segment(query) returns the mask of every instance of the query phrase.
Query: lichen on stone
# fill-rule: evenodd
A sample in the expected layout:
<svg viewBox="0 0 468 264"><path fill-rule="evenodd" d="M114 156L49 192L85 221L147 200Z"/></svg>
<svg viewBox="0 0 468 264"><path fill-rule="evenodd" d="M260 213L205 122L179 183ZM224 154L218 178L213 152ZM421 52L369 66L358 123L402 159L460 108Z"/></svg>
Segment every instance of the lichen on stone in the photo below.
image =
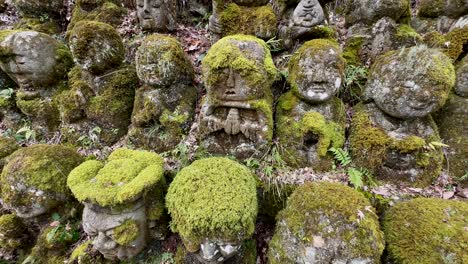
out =
<svg viewBox="0 0 468 264"><path fill-rule="evenodd" d="M113 237L118 244L121 245L128 245L139 237L139 228L138 223L134 220L130 219L126 219L120 226L116 227L113 231Z"/></svg>
<svg viewBox="0 0 468 264"><path fill-rule="evenodd" d="M0 248L3 249L12 249L12 250L20 248L24 245L24 234L26 231L26 227L22 221L19 217L13 214L8 214L0 216Z"/></svg>

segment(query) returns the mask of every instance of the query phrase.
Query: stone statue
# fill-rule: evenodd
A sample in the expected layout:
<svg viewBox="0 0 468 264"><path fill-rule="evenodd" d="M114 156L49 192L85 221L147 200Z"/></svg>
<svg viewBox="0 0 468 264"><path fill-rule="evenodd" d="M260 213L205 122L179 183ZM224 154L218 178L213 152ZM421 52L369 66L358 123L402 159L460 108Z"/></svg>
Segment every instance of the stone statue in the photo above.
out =
<svg viewBox="0 0 468 264"><path fill-rule="evenodd" d="M59 23L61 19L61 13L64 9L64 0L51 0L47 1L39 0L12 0L11 2L16 8L19 12L21 19L14 27L21 30L31 30L40 32L48 34L59 34L61 29Z"/></svg>
<svg viewBox="0 0 468 264"><path fill-rule="evenodd" d="M384 0L380 1L368 0L347 0L345 4L345 8L346 24L349 26L357 23L372 24L383 17L387 17L398 22L411 17L410 4L410 0Z"/></svg>
<svg viewBox="0 0 468 264"><path fill-rule="evenodd" d="M278 38L281 39L285 48L291 48L297 41L310 39L320 37L327 37L334 32L327 25L326 17L323 9L318 0L307 0L293 1L295 5L289 4L287 2L279 0L274 0L273 4L276 13L280 20L278 27Z"/></svg>
<svg viewBox="0 0 468 264"><path fill-rule="evenodd" d="M193 66L185 54L181 45L176 39L162 35L152 35L147 37L139 48L136 55L136 65L137 73L143 85L136 91L135 102L132 117L132 124L129 130L128 139L133 145L161 152L167 151L173 148L180 142L191 126L192 119L195 114L195 107L197 96L197 92L193 84L194 74Z"/></svg>
<svg viewBox="0 0 468 264"><path fill-rule="evenodd" d="M70 48L77 65L69 73L69 89L60 95L59 105L62 122L61 130L65 140L75 142L83 135L89 135L90 139L109 145L113 144L126 134L133 106L135 90L138 86L138 79L135 69L131 66L123 63L124 55L124 48L121 37L115 29L107 24L94 21L83 21L76 24L70 36ZM94 139L91 134L95 135Z"/></svg>
<svg viewBox="0 0 468 264"><path fill-rule="evenodd" d="M317 39L305 43L291 58L289 65L288 81L292 90L280 97L278 104L276 116L277 126L277 134L282 151L282 157L293 167L305 167L309 166L318 171L330 169L333 164L333 159L327 155L329 148L333 147L338 148L343 146L345 139L345 108L341 100L334 96L340 88L344 75L345 62L341 55L340 49L337 43L329 40Z"/></svg>
<svg viewBox="0 0 468 264"><path fill-rule="evenodd" d="M56 106L56 97L60 90L66 89L66 74L73 64L71 54L66 46L48 35L42 33L31 31L4 31L0 44L2 55L0 59L0 68L6 73L18 84L19 88L16 92L16 104L22 113L30 119L33 128L39 135L44 136L50 132L56 130L60 122L58 110Z"/></svg>
<svg viewBox="0 0 468 264"><path fill-rule="evenodd" d="M455 73L450 59L439 51L434 49L429 49L424 46L417 46L412 48L389 52L379 57L372 67L366 87L364 96L374 101L372 103L356 106L353 118L350 139L354 161L360 166L373 170L378 179L394 182L407 182L416 186L427 186L440 174L443 156L441 149L429 147L432 142L441 142L437 128L430 114L436 111L442 107L455 83Z"/></svg>
<svg viewBox="0 0 468 264"><path fill-rule="evenodd" d="M147 31L160 32L165 32L174 30L176 26L177 9L177 3L173 0L137 0L137 14L139 23L143 30Z"/></svg>
<svg viewBox="0 0 468 264"><path fill-rule="evenodd" d="M272 118L272 101L271 86L276 76L277 72L268 49L263 41L252 36L236 35L223 38L212 46L203 62L203 79L207 90L207 94L203 101L199 121L199 139L203 148L209 152L223 154L230 154L244 160L252 155L261 155L272 138L273 123Z"/></svg>
<svg viewBox="0 0 468 264"><path fill-rule="evenodd" d="M105 258L113 260L118 259L122 260L131 258L138 254L145 246L150 233L150 228L155 227L162 218L164 210L164 201L163 194L165 183L163 173L163 160L159 155L150 152L125 149L116 149L108 158L106 162L102 162L94 160L84 162L69 174L67 184L76 198L86 206L83 212L83 229L91 237L94 248L102 253Z"/></svg>

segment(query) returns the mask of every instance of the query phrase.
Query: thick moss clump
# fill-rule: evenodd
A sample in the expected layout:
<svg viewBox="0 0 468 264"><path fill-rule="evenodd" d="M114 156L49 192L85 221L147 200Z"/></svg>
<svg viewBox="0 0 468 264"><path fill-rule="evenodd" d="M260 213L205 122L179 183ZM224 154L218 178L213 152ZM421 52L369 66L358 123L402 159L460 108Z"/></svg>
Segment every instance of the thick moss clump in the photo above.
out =
<svg viewBox="0 0 468 264"><path fill-rule="evenodd" d="M455 18L465 15L468 11L468 7L465 0L420 0L419 7L418 16L423 17L436 18L442 16L447 16Z"/></svg>
<svg viewBox="0 0 468 264"><path fill-rule="evenodd" d="M70 245L76 242L76 238L72 236L67 237L63 237L60 239L55 238L51 239L50 233L53 232L55 227L50 226L45 228L41 231L34 247L32 248L31 252L27 258L23 263L40 263L61 264L65 263L67 252Z"/></svg>
<svg viewBox="0 0 468 264"><path fill-rule="evenodd" d="M466 229L468 222L468 203L461 201L456 201L431 198L420 198L409 201L399 203L388 211L385 217L383 227L385 232L389 257L393 263L401 264L420 263L434 264L439 263L467 263L468 259L467 253L467 241Z"/></svg>
<svg viewBox="0 0 468 264"><path fill-rule="evenodd" d="M435 47L440 49L449 57L454 61L458 60L460 56L466 52L466 46L468 42L468 26L461 28L456 28L444 35L443 35L438 32L434 31L429 33L424 36L424 41L430 46Z"/></svg>
<svg viewBox="0 0 468 264"><path fill-rule="evenodd" d="M76 198L82 202L88 202L97 204L103 207L121 205L130 202L149 191L155 186L163 182L163 161L161 157L155 153L120 148L114 151L109 157L106 162L102 162L95 160L90 160L83 163L72 171L69 175L67 183Z"/></svg>
<svg viewBox="0 0 468 264"><path fill-rule="evenodd" d="M97 21L109 24L116 27L120 24L124 15L126 15L127 11L125 8L121 7L121 1L117 0L77 0L73 10L72 17L67 29L68 32L72 30L79 21L87 20L92 21Z"/></svg>
<svg viewBox="0 0 468 264"><path fill-rule="evenodd" d="M23 246L25 236L26 228L21 219L17 216L13 214L8 214L6 215L0 216L0 248L8 250L8 249L12 250L17 249Z"/></svg>
<svg viewBox="0 0 468 264"><path fill-rule="evenodd" d="M343 55L342 55L345 60L347 65L353 65L357 66L362 64L360 57L360 52L361 48L365 41L364 37L362 36L354 36L352 37L347 39L346 42L345 46L343 50Z"/></svg>
<svg viewBox="0 0 468 264"><path fill-rule="evenodd" d="M49 35L60 34L60 26L58 22L53 20L48 20L44 21L40 19L36 18L23 18L14 25L14 28L20 30L30 30L39 32L44 33Z"/></svg>
<svg viewBox="0 0 468 264"><path fill-rule="evenodd" d="M347 0L345 4L346 25L351 25L356 24L361 22L367 24L371 24L375 22L384 17L388 17L396 21L405 21L411 17L410 0L388 0L384 1L364 0Z"/></svg>
<svg viewBox="0 0 468 264"><path fill-rule="evenodd" d="M213 238L228 241L242 241L248 238L253 234L255 221L257 214L256 179L248 168L236 162L226 158L208 158L196 161L179 172L170 186L166 198L168 210L172 218L171 226L173 230L179 232L188 251L197 251L200 244L205 238Z"/></svg>
<svg viewBox="0 0 468 264"><path fill-rule="evenodd" d="M118 244L121 245L128 245L139 237L139 231L138 222L134 220L130 219L127 219L119 226L114 229L113 237Z"/></svg>
<svg viewBox="0 0 468 264"><path fill-rule="evenodd" d="M2 169L4 165L4 158L11 154L15 151L20 147L17 143L15 139L6 137L0 136L0 169Z"/></svg>
<svg viewBox="0 0 468 264"><path fill-rule="evenodd" d="M279 263L283 264L292 263L337 263L341 261L359 260L365 263L378 263L384 247L383 235L379 227L378 217L367 199L361 193L341 184L324 182L308 184L298 187L289 198L285 209L281 211L277 217L278 221L275 233L270 243L268 255L271 264Z"/></svg>

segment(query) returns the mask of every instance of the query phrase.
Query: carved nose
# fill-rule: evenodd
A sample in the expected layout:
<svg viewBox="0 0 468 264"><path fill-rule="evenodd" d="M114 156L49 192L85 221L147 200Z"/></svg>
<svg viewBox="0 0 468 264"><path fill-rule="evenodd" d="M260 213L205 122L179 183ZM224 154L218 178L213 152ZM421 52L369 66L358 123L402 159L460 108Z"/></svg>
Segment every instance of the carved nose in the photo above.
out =
<svg viewBox="0 0 468 264"><path fill-rule="evenodd" d="M233 87L235 86L235 82L234 77L232 73L230 73L228 78L227 81L227 86L229 87Z"/></svg>

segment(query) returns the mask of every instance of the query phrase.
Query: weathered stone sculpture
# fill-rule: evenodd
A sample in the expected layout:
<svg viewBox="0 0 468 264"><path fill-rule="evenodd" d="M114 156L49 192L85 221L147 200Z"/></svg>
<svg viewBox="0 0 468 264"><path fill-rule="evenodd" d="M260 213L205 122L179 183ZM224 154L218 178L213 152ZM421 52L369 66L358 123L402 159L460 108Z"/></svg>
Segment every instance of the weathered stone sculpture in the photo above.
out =
<svg viewBox="0 0 468 264"><path fill-rule="evenodd" d="M172 225L173 231L179 232L186 249L190 252L197 254L198 261L208 264L225 262L232 258L240 259L236 263L251 263L249 262L242 262L242 258L239 254L243 241L250 238L253 234L257 210L257 203L255 177L248 168L232 160L225 158L209 158L196 161L179 172L170 186L166 198L168 210L172 218ZM185 261L185 263L198 263Z"/></svg>
<svg viewBox="0 0 468 264"><path fill-rule="evenodd" d="M344 133L345 127L345 119L344 104L334 96L338 91L344 78L344 71L345 63L338 44L329 40L318 39L307 42L294 54L289 63L288 81L292 90L280 97L277 108L276 119L277 136L282 150L282 156L291 166L300 167L310 166L319 171L330 169L334 161L327 156L328 149L332 147L338 148L343 146L345 139Z"/></svg>
<svg viewBox="0 0 468 264"><path fill-rule="evenodd" d="M176 26L177 12L177 5L176 1L172 0L136 0L137 4L137 14L139 22L142 29L146 31L159 32L165 32L174 30Z"/></svg>
<svg viewBox="0 0 468 264"><path fill-rule="evenodd" d="M280 212L277 218L278 220L274 235L269 245L268 257L271 264L296 263L307 263L311 264L320 263L379 263L384 247L383 234L380 230L377 215L367 199L360 193L346 186L336 183L323 182L303 185L297 188L289 198L285 209Z"/></svg>
<svg viewBox="0 0 468 264"><path fill-rule="evenodd" d="M279 0L275 0L273 4L276 15L280 18L280 22L278 26L278 39L282 40L284 47L291 48L297 41L323 37L328 37L333 35L334 31L328 27L325 13L318 0L308 0L292 1L295 3L290 3L286 1Z"/></svg>
<svg viewBox="0 0 468 264"><path fill-rule="evenodd" d="M3 170L0 178L1 202L4 207L12 211L21 218L32 218L43 214L50 213L55 207L60 206L65 209L63 204L71 200L71 194L66 185L66 177L70 171L82 162L81 156L74 150L70 148L58 145L43 145L39 144L17 150L6 159L6 164Z"/></svg>
<svg viewBox="0 0 468 264"><path fill-rule="evenodd" d="M29 118L32 123L32 128L40 135L46 135L57 128L60 122L59 114L56 104L56 97L60 90L66 89L66 74L73 64L71 54L67 47L53 38L45 34L32 31L2 31L4 38L1 39L0 46L2 53L0 60L0 67L18 84L19 88L16 94L16 104L23 114Z"/></svg>
<svg viewBox="0 0 468 264"><path fill-rule="evenodd" d="M242 34L254 35L255 36L262 39L269 39L275 36L277 29L277 18L271 6L267 5L268 1L262 0L233 0L235 1L225 0L221 1L213 1L213 14L209 20L209 29L215 41L227 35Z"/></svg>
<svg viewBox="0 0 468 264"><path fill-rule="evenodd" d="M64 8L64 0L50 0L46 1L40 0L12 0L12 3L20 13L21 21L14 27L23 30L32 30L42 32L48 34L56 34L60 32L60 27L58 21L60 18L60 13Z"/></svg>
<svg viewBox="0 0 468 264"><path fill-rule="evenodd" d="M138 85L138 78L133 67L123 63L124 55L124 49L121 37L114 28L107 24L93 21L82 21L75 26L70 36L70 48L77 65L69 73L69 89L60 95L60 114L62 121L62 132L66 141L75 142L81 135L88 135L97 128L99 142L110 145L114 143L127 132L133 105L135 90Z"/></svg>
<svg viewBox="0 0 468 264"><path fill-rule="evenodd" d="M197 92L193 85L194 71L190 61L185 54L180 43L174 38L162 35L152 35L147 37L139 48L136 55L136 62L137 74L144 85L137 90L132 117L132 124L129 130L129 141L137 147L141 147L151 149L157 152L163 152L171 149L179 143L190 127L195 111Z"/></svg>
<svg viewBox="0 0 468 264"><path fill-rule="evenodd" d="M15 251L25 247L27 244L28 237L27 233L27 229L21 218L13 214L8 214L4 215L0 215L0 259L5 260L13 260L13 258Z"/></svg>
<svg viewBox="0 0 468 264"><path fill-rule="evenodd" d="M411 17L410 8L410 0L383 0L379 1L369 0L347 0L345 12L346 18L346 25L352 25L358 23L372 24L384 17L390 18L397 22L401 20L406 19Z"/></svg>
<svg viewBox="0 0 468 264"><path fill-rule="evenodd" d="M72 171L69 175L67 183L73 194L80 202L84 203L85 207L83 214L83 229L93 240L93 246L108 259L129 259L136 255L145 247L147 238L150 232L149 228L154 226L160 220L164 210L164 201L163 192L165 183L163 173L163 160L159 155L150 152L125 149L116 149L108 158L106 162L101 162L96 160L86 161Z"/></svg>
<svg viewBox="0 0 468 264"><path fill-rule="evenodd" d="M418 46L412 48L389 52L377 59L370 72L370 76L365 91L365 96L375 102L356 106L353 118L350 139L352 154L357 165L373 170L378 179L394 182L408 182L416 186L424 186L430 184L434 178L438 176L441 170L442 160L442 150L428 147L431 142L440 142L437 128L430 114L442 107L455 83L455 72L450 59L438 50L429 49L424 46Z"/></svg>
<svg viewBox="0 0 468 264"><path fill-rule="evenodd" d="M209 152L224 154L231 154L241 159L245 159L253 155L261 155L266 145L271 142L273 129L272 110L272 101L271 86L276 76L277 72L272 60L269 50L263 41L252 36L236 35L223 38L212 46L203 61L203 78L207 90L207 94L203 101L199 121L199 139L203 148Z"/></svg>

